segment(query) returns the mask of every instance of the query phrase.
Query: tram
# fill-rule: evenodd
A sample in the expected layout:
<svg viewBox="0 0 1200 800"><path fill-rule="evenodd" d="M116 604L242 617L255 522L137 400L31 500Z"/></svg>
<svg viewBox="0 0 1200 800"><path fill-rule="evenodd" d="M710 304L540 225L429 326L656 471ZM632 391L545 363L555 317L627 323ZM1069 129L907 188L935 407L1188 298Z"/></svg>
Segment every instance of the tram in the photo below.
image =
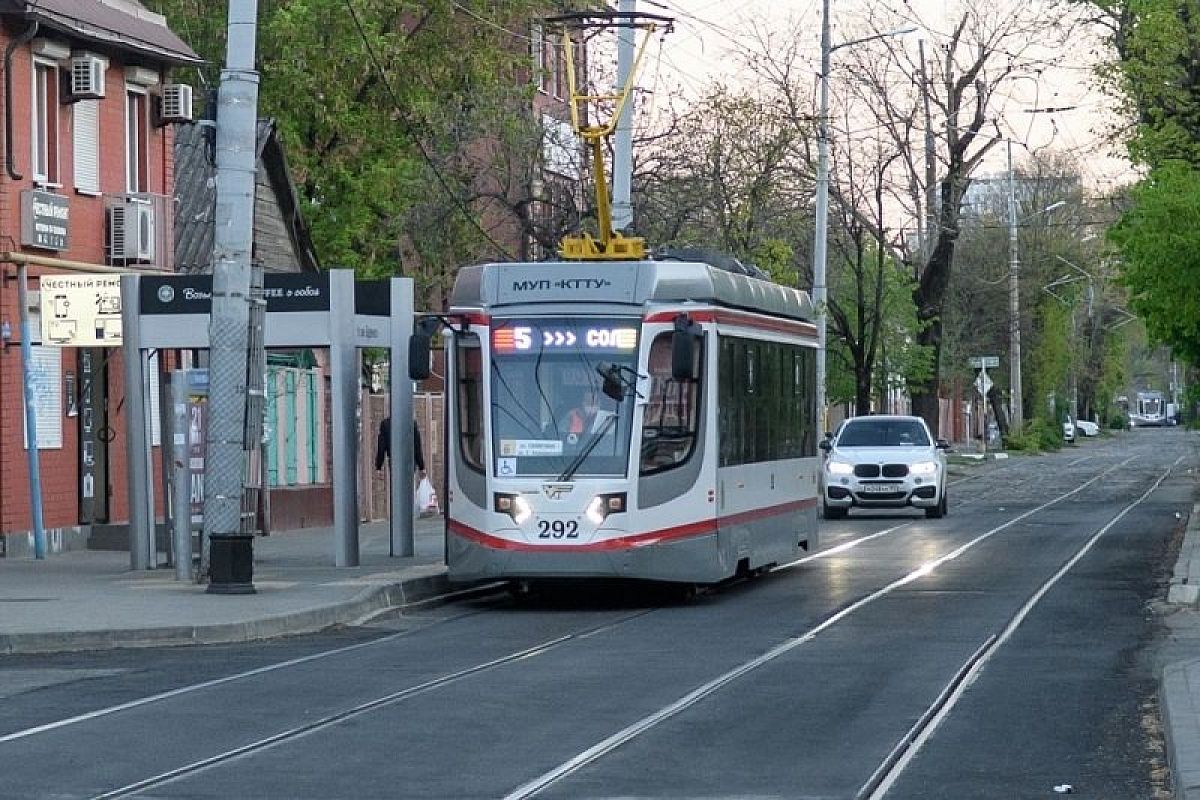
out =
<svg viewBox="0 0 1200 800"><path fill-rule="evenodd" d="M817 419L815 403L816 331L813 306L807 293L701 261L644 260L640 261L499 263L467 267L458 273L445 323L447 418L446 560L451 581L622 578L693 584L713 583L785 562L817 548ZM409 361L415 379L427 374L435 319L429 318L413 336Z"/></svg>
<svg viewBox="0 0 1200 800"><path fill-rule="evenodd" d="M1153 390L1136 392L1134 408L1130 412L1130 421L1131 427L1159 427L1167 424L1165 399L1162 392Z"/></svg>

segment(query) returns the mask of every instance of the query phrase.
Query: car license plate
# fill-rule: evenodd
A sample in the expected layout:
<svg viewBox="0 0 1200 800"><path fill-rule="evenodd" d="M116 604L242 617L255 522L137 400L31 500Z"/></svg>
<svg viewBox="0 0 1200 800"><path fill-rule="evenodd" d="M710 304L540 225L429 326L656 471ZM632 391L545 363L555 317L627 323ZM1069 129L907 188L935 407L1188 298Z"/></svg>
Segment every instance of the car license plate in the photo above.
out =
<svg viewBox="0 0 1200 800"><path fill-rule="evenodd" d="M887 484L866 484L859 488L860 493L869 494L888 494L896 492L898 489L896 486Z"/></svg>

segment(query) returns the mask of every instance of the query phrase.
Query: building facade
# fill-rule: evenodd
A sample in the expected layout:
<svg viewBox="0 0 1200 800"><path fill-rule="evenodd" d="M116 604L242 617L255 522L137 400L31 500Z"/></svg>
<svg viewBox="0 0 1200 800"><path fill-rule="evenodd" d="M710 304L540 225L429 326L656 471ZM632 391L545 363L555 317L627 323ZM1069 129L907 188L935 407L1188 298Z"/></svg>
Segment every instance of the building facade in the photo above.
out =
<svg viewBox="0 0 1200 800"><path fill-rule="evenodd" d="M83 547L98 529L128 521L118 308L112 308L111 296L95 294L94 332L81 331L80 296L58 289L66 276L106 277L129 270L173 271L173 124L191 117L191 87L173 79L173 72L201 61L160 17L133 0L0 0L0 45L4 53L4 168L0 173L0 497L0 556L27 556L33 548L34 494L29 466L23 388L27 381L33 387L42 517L50 551ZM41 312L43 295L55 303L44 339ZM28 308L20 308L19 280L25 280ZM28 362L23 358L22 330L29 329ZM152 432L156 446L162 435L156 422ZM161 487L154 487L161 514Z"/></svg>

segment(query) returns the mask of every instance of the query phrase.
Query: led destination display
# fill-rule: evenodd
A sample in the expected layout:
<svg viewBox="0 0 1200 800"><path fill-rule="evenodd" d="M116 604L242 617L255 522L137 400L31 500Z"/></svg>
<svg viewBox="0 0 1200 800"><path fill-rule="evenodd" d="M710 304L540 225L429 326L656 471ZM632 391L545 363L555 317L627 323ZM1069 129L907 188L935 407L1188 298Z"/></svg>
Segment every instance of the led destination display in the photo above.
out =
<svg viewBox="0 0 1200 800"><path fill-rule="evenodd" d="M638 331L636 327L605 322L585 323L578 324L569 322L520 320L522 321L507 321L492 331L493 352L498 356L558 350L566 351L581 350L591 353L628 353L637 348Z"/></svg>

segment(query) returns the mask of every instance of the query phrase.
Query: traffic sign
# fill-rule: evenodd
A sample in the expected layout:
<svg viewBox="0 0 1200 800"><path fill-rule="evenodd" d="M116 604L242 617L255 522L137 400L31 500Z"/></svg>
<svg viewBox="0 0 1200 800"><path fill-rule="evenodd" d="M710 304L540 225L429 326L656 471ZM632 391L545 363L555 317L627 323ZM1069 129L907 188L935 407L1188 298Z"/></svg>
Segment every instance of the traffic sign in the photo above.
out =
<svg viewBox="0 0 1200 800"><path fill-rule="evenodd" d="M976 356L969 359L970 366L977 369L995 368L999 366L999 358L995 356Z"/></svg>
<svg viewBox="0 0 1200 800"><path fill-rule="evenodd" d="M994 384L985 371L981 370L974 383L975 387L979 391L980 395L986 398L988 393Z"/></svg>

